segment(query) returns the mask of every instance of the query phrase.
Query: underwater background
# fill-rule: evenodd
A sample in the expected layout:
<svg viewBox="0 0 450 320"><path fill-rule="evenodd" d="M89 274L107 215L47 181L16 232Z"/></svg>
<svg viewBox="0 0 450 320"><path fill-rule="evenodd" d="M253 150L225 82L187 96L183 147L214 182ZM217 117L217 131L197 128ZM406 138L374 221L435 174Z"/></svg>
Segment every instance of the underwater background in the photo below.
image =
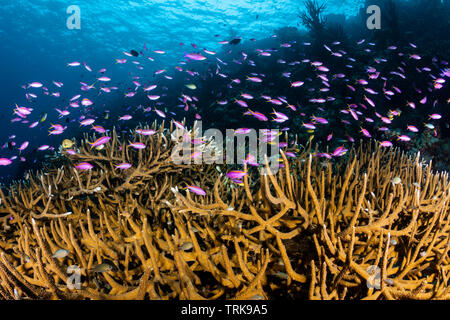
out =
<svg viewBox="0 0 450 320"><path fill-rule="evenodd" d="M449 24L449 1L430 0L352 1L327 1L319 25L306 25L300 16L306 9L306 4L300 1L79 1L19 1L3 1L0 7L1 73L2 114L0 120L1 158L14 159L11 164L0 167L1 182L6 185L16 178L21 178L26 169L39 169L51 159L60 158L59 147L64 139L81 138L84 132L93 133L92 128L79 125L82 119L92 118L107 130L115 126L124 133L141 122L163 120L156 113L143 111L147 106L171 112L174 120L193 122L195 113L202 117L204 127L227 128L273 126L270 122L262 122L242 114L244 110L234 102L243 93L259 96L284 97L297 111L283 107L289 120L277 126L290 129L290 135L299 135L299 143L306 143L312 135L301 126L312 116L328 119L324 130L316 130L313 142L332 148L369 136L361 134L361 128L367 129L373 139L391 140L406 150L421 151L427 158L437 157L435 164L440 171L448 168L449 145L448 110L448 88L432 91L424 104L418 102L428 94L423 84L434 79L448 76ZM355 81L363 78L369 65L386 70L391 85L400 89L389 102L380 95L365 94L375 103L381 119L393 109L404 113L395 117L387 132L376 130L384 124L369 110L374 123L352 118L339 112L350 104L364 102L364 93L349 91L344 84L355 86ZM323 104L309 101L323 85L314 69L306 67L314 60L321 61L331 70L334 84L326 95L336 100ZM369 30L366 25L368 5L380 5L382 26L380 30ZM65 10L73 4L80 8L80 29L68 29L66 23L72 13ZM261 99L249 102L250 106L268 116L275 105ZM69 107L70 99L78 94L94 102L92 106ZM196 96L189 111L184 111L180 95L184 93ZM16 119L15 104L34 109L30 115ZM264 83L260 85L244 80L250 73L264 75ZM152 93L161 97L157 100L148 100L142 87L158 85ZM185 53L202 53L208 59L201 61L186 61ZM62 134L49 135L51 124L62 123L65 128ZM396 137L406 133L411 135L411 141L398 144ZM378 78L371 87L377 92L383 87L383 80ZM301 88L292 90L291 83L297 80L307 83ZM330 54L335 48L346 53L343 59ZM412 124L420 131L413 135L404 128ZM117 120L124 113L134 116L130 121ZM32 82L40 82L47 89L28 87ZM101 74L109 77L111 82L96 81ZM430 121L429 114L441 114L441 119ZM107 85L115 87L110 93L99 89ZM131 50L140 53L138 57L123 55ZM30 144L23 151L17 150L25 140ZM91 90L83 90L82 85L96 83ZM325 139L332 132L334 127L334 138L329 144ZM70 114L62 116L54 109L67 110ZM66 66L72 61L80 61L79 67ZM195 84L196 90L186 89L185 84ZM41 145L51 146L45 151L36 150ZM356 60L348 67L346 56ZM137 95L128 98L123 95L134 91ZM231 79L241 79L241 84L233 83ZM420 60L410 58L414 54L420 55ZM117 63L117 59L126 59L127 63ZM237 38L238 44L226 43ZM407 102L413 102L417 107L413 109ZM132 80L137 80L141 87L134 85ZM390 72L402 72L401 77ZM430 128L423 126L428 120ZM398 50L388 50L395 45Z"/></svg>
<svg viewBox="0 0 450 320"><path fill-rule="evenodd" d="M361 299L438 299L449 300L450 196L449 166L450 162L449 92L450 0L161 1L14 1L0 3L0 91L2 100L0 122L0 299L226 300ZM273 153L256 156L255 150L241 141L252 140L253 129L259 129L258 146L270 146ZM209 128L230 134L222 141L203 132ZM188 145L187 162L176 162L180 145ZM223 145L239 141L231 153Z"/></svg>

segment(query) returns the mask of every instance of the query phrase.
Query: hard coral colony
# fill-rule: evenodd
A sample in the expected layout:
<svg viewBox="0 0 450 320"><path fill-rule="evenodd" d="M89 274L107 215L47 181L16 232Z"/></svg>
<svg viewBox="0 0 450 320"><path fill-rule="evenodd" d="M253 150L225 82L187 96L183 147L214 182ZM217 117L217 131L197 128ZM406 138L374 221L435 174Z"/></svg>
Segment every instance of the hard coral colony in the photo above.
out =
<svg viewBox="0 0 450 320"><path fill-rule="evenodd" d="M399 26L393 1L384 1L390 8L387 29L368 35L365 31L348 38L341 24L331 25L324 13L327 6L314 0L306 0L298 17L308 32L301 33L295 28L282 28L269 38L259 40L233 36L227 40L216 34L213 42L223 50L188 49L173 70L163 66L170 52L158 48L123 51L126 58L113 59L114 66L130 76L124 80L105 67L96 72L85 62L64 60L64 67L86 79L70 91L68 82L27 81L23 87L30 108L13 103L11 122L37 132L43 128L50 141L38 142L11 135L1 149L0 166L8 168L29 163L30 158L43 159L40 169L26 171L25 177L0 190L0 299L140 300L211 299L287 299L342 300L449 299L450 198L448 121L448 64L442 51L435 53L419 38L415 43L398 39ZM279 154L257 159L244 144L237 148L247 155L240 165L205 162L207 152L216 159L226 159L221 143L203 133L200 120L210 128L226 129L238 140L259 130L259 144L275 146ZM196 147L187 164L179 163L173 157L182 142ZM60 104L49 117L61 123L49 123L41 102L53 98ZM115 91L120 92L120 106L104 108ZM277 172L270 164L280 164Z"/></svg>
<svg viewBox="0 0 450 320"><path fill-rule="evenodd" d="M448 299L450 294L448 287L449 211L450 187L447 173L433 173L429 164L423 162L418 155L415 160L397 149L386 149L373 142L349 151L349 162L333 162L312 156L315 150L307 149L291 161L282 153L283 166L278 173L259 176L258 171L250 171L242 177L243 187L236 188L220 173L226 166L204 165L175 165L170 159L170 153L175 143L160 124L152 127L156 134L141 139L147 146L146 150L132 150L112 132L111 143L92 153L87 140L82 141L79 153L70 157L72 161L88 161L96 166L87 172L79 172L69 164L53 171L30 176L30 184L16 184L7 195L1 194L1 215L0 293L3 299L28 299L230 299L275 298L281 294L295 298L324 299L431 299ZM80 288L68 289L68 266L80 266ZM135 163L128 174L114 168L115 163ZM201 195L180 190L187 184L209 192ZM378 265L380 270L378 278L373 273Z"/></svg>

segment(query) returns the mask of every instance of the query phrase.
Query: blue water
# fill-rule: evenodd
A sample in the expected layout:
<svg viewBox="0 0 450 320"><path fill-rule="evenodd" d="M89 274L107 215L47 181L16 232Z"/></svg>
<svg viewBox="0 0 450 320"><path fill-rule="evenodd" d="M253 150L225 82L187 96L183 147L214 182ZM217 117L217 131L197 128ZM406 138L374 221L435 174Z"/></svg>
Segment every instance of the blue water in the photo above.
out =
<svg viewBox="0 0 450 320"><path fill-rule="evenodd" d="M163 55L153 54L157 61L146 64L145 73L150 74L158 69L173 67L182 58L185 51L192 49L191 43L210 50L219 50L221 46L216 41L238 36L247 39L269 37L278 27L293 26L302 28L296 15L302 4L298 1L272 1L262 0L232 1L174 1L162 0L158 1L142 0L130 1L114 0L44 1L4 0L0 6L0 36L1 50L0 55L2 115L0 121L0 143L4 144L10 135L16 135L15 141L19 144L26 140L30 141L29 151L44 143L58 146L66 135L45 137L50 123L57 123L57 114L53 108L64 106L55 97L44 97L33 104L34 110L30 122L37 121L44 112L49 113L45 124L31 130L25 124L11 123L14 104L29 106L22 86L35 81L41 82L50 89L52 80L65 83L61 90L62 98L68 99L70 93L79 91L79 81L94 82L96 76L85 71L67 68L66 64L73 61L85 62L95 71L105 67L112 79L124 78L130 72L130 68L115 65L115 58L124 58L122 51L142 50L144 43L149 50L163 50L167 53ZM330 12L352 15L356 13L361 1L329 1ZM70 5L77 5L81 12L81 29L69 30L65 23L70 16L66 11ZM17 162L6 168L0 168L2 178L9 175L14 176L17 171ZM9 157L17 153L2 149L0 157ZM22 154L27 158L27 151Z"/></svg>
<svg viewBox="0 0 450 320"><path fill-rule="evenodd" d="M194 52L206 49L219 52L224 50L218 41L241 37L244 44L250 39L268 39L278 28L291 27L306 32L297 14L304 9L302 2L297 0L257 0L161 1L143 0L127 1L111 0L45 1L3 0L0 6L0 41L2 49L0 53L1 87L0 145L4 146L10 136L15 134L16 150L0 149L0 157L23 156L27 162L21 163L17 158L12 165L0 168L1 182L21 174L27 166L36 165L33 161L36 156L32 151L42 144L48 144L57 148L63 139L78 136L80 132L78 120L79 110L73 110L68 123L64 123L65 118L59 119L55 108L65 109L71 97L79 93L95 102L98 113L130 105L122 96L133 88L129 80L130 76L140 76L142 82L147 84L158 81L153 74L157 69L168 69L167 75L173 75L175 65L182 60L185 52ZM349 19L356 16L370 1L329 0L326 13L336 17L343 16ZM113 79L119 90L98 96L98 91L81 92L79 81L94 84L100 68L107 68L106 75ZM116 64L116 59L128 58L122 52L131 50L144 51L145 55L153 57L155 61L140 59L145 70L138 70L128 63L124 65ZM81 30L69 30L65 24L69 16L66 11L70 5L78 5L81 11ZM12 121L14 104L34 108L27 124ZM61 98L42 96L42 89L25 89L21 87L35 81L43 83L52 92L61 92ZM47 136L51 123L61 123L69 127L63 135ZM40 119L44 113L48 113L48 119L33 129L28 128L29 124ZM25 92L39 92L39 98L30 102L25 97ZM17 147L24 141L30 141L30 146L22 153L18 154ZM82 65L76 68L67 67L67 63L78 60ZM52 81L64 82L64 87L59 89L52 85ZM154 50L165 50L164 55L149 52ZM84 61L94 72L88 72L83 66ZM170 95L170 89L158 93ZM365 21L358 21L364 29ZM192 48L194 43L199 49ZM150 120L143 116L142 120Z"/></svg>

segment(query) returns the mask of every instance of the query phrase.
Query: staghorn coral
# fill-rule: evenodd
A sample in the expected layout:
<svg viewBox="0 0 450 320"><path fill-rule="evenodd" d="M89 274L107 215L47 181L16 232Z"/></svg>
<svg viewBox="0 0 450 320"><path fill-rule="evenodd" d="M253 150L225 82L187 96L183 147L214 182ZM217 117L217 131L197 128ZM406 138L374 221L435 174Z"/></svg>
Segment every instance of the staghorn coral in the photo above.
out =
<svg viewBox="0 0 450 320"><path fill-rule="evenodd" d="M224 175L226 166L204 165L176 165L169 159L176 142L164 127L153 124L156 134L148 137L133 136L148 146L142 150L129 149L114 131L110 143L102 150L89 150L86 141L82 141L77 156L71 156L71 161L88 161L96 166L88 172L77 172L71 164L45 174L31 175L28 183L15 185L5 194L1 192L0 225L0 296L4 299L275 299L279 297L321 299L449 299L449 207L450 187L447 173L432 173L430 164L422 163L418 154L414 160L399 150L386 150L374 144L364 144L348 153L348 161L329 162L312 157L310 149L304 150L294 161L288 161L282 152L281 159L284 166L277 173L261 176L255 171L244 177L243 186L235 186ZM69 289L67 268L75 265L81 267L81 289ZM203 197L180 190L185 183L198 185L209 192ZM115 170L112 164L126 161L136 165L125 171ZM95 272L95 266L106 263L116 267L106 272ZM52 256L60 248L70 253L61 259Z"/></svg>

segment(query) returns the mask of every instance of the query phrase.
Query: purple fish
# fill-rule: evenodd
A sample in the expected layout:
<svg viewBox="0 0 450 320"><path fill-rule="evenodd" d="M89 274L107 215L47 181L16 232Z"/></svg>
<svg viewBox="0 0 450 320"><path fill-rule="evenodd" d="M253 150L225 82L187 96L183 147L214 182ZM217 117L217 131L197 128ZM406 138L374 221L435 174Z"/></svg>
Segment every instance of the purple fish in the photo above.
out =
<svg viewBox="0 0 450 320"><path fill-rule="evenodd" d="M192 192L198 195L205 196L206 194L205 190L204 190L201 188L197 186L193 186L187 185L186 188L188 190L191 192Z"/></svg>
<svg viewBox="0 0 450 320"><path fill-rule="evenodd" d="M0 158L0 165L3 166L9 165L13 162L10 159L6 158Z"/></svg>
<svg viewBox="0 0 450 320"><path fill-rule="evenodd" d="M87 162L82 162L75 165L75 167L76 169L81 170L89 170L93 168L93 165Z"/></svg>
<svg viewBox="0 0 450 320"><path fill-rule="evenodd" d="M115 166L115 168L123 170L130 168L132 165L132 164L124 162L124 163L119 164Z"/></svg>
<svg viewBox="0 0 450 320"><path fill-rule="evenodd" d="M137 149L144 149L146 147L144 143L138 142L134 142L132 143L130 142L129 146L134 148Z"/></svg>
<svg viewBox="0 0 450 320"><path fill-rule="evenodd" d="M95 141L91 143L89 142L87 143L91 145L91 150L93 147L97 147L105 144L112 138L108 136L106 136L98 138L96 141Z"/></svg>
<svg viewBox="0 0 450 320"><path fill-rule="evenodd" d="M240 179L247 175L247 172L246 172L239 170L234 170L227 173L226 176L231 179Z"/></svg>
<svg viewBox="0 0 450 320"><path fill-rule="evenodd" d="M206 58L206 57L200 54L194 53L188 53L190 54L186 54L183 56L192 60L199 61L205 60Z"/></svg>
<svg viewBox="0 0 450 320"><path fill-rule="evenodd" d="M22 151L28 147L29 143L29 141L26 141L21 144L22 145L18 148L21 152Z"/></svg>

